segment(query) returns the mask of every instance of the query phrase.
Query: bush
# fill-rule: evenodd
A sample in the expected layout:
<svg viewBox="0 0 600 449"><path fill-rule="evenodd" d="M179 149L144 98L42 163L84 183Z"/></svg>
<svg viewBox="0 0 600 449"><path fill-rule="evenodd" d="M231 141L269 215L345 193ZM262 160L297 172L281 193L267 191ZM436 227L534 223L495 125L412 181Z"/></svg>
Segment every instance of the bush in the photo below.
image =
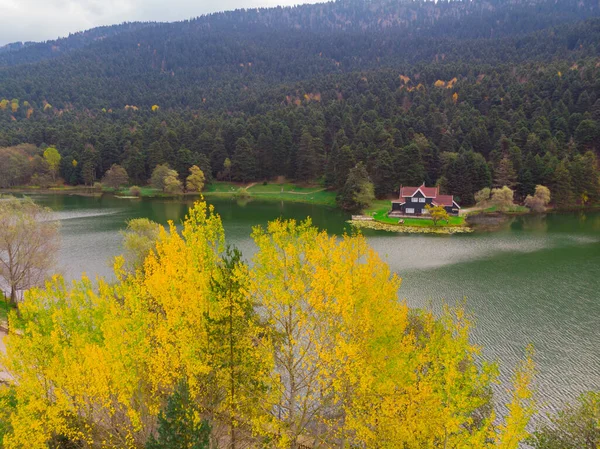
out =
<svg viewBox="0 0 600 449"><path fill-rule="evenodd" d="M131 186L129 189L129 194L132 196L140 197L141 195L141 188L137 186Z"/></svg>

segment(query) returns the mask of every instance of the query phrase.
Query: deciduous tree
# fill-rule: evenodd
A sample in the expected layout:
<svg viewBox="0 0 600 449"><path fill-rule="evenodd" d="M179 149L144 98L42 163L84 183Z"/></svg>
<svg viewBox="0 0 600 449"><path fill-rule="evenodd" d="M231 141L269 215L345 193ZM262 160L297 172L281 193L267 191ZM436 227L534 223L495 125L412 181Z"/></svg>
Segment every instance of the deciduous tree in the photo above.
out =
<svg viewBox="0 0 600 449"><path fill-rule="evenodd" d="M53 182L55 182L58 171L60 167L61 156L58 151L54 146L50 146L44 151L43 156L44 154L44 159L48 165L48 169L52 176Z"/></svg>
<svg viewBox="0 0 600 449"><path fill-rule="evenodd" d="M128 182L128 175L125 169L119 165L113 164L102 179L102 183L110 188L117 189L127 184Z"/></svg>
<svg viewBox="0 0 600 449"><path fill-rule="evenodd" d="M190 173L186 180L186 190L191 191L200 192L203 190L205 182L205 177L203 172L198 166L195 165L189 168Z"/></svg>
<svg viewBox="0 0 600 449"><path fill-rule="evenodd" d="M425 207L433 221L434 225L441 221L449 222L450 218L446 210L443 206L432 206L427 203Z"/></svg>
<svg viewBox="0 0 600 449"><path fill-rule="evenodd" d="M0 275L10 292L10 300L12 304L17 304L17 293L43 283L50 268L54 267L58 245L58 223L52 219L52 214L50 210L40 206L28 199L22 199L10 198L0 199Z"/></svg>

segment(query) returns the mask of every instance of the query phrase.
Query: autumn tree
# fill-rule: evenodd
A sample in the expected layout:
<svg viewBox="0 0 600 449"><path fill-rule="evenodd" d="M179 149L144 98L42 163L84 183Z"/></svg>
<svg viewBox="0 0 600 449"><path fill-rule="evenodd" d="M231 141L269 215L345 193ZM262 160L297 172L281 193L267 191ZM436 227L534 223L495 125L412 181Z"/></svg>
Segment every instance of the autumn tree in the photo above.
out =
<svg viewBox="0 0 600 449"><path fill-rule="evenodd" d="M525 205L535 212L544 212L551 199L550 190L546 187L541 185L537 185L535 189L535 194L532 196L528 195L525 200Z"/></svg>
<svg viewBox="0 0 600 449"><path fill-rule="evenodd" d="M432 206L427 203L425 207L428 212L435 226L436 224L441 221L449 222L450 218L446 210L443 206Z"/></svg>
<svg viewBox="0 0 600 449"><path fill-rule="evenodd" d="M57 149L54 146L50 146L44 151L43 156L48 166L48 169L52 177L53 182L55 182L58 171L60 167L61 156Z"/></svg>
<svg viewBox="0 0 600 449"><path fill-rule="evenodd" d="M10 292L9 298L12 304L17 305L17 293L41 284L45 279L48 271L55 263L58 246L58 223L52 219L52 212L48 209L40 206L28 199L9 198L0 200L0 275Z"/></svg>
<svg viewBox="0 0 600 449"><path fill-rule="evenodd" d="M474 198L476 202L477 207L486 207L491 196L491 189L486 187L475 193Z"/></svg>
<svg viewBox="0 0 600 449"><path fill-rule="evenodd" d="M439 317L428 311L412 310L397 298L400 280L361 236L331 236L311 226L310 222L276 221L252 231L257 250L249 267L235 251L226 251L222 221L206 203L198 202L189 212L180 231L173 223L161 230L153 250L148 252L142 269L125 273L121 257L115 263L115 281L94 283L85 277L68 285L58 275L42 289L30 290L20 308L21 318L11 317L12 332L6 337L7 353L1 364L17 381L12 384L17 400L9 408L4 447L42 449L52 446L128 447L203 447L210 428L210 448L252 447L287 448L301 444L329 447L464 447L516 449L526 435L526 426L534 410L530 387L533 368L530 355L517 368L507 414L503 421L497 419L490 401L490 387L498 378L497 366L480 360L480 349L470 343L470 321L462 309L445 308Z"/></svg>
<svg viewBox="0 0 600 449"><path fill-rule="evenodd" d="M205 182L205 177L203 172L198 166L194 165L188 169L190 173L186 180L186 190L191 191L200 192L203 190Z"/></svg>
<svg viewBox="0 0 600 449"><path fill-rule="evenodd" d="M124 250L123 255L124 263L123 267L129 272L134 273L137 268L141 268L145 259L151 251L155 248L161 229L160 225L146 218L133 219L127 222L127 228L121 232L123 240L123 246Z"/></svg>
<svg viewBox="0 0 600 449"><path fill-rule="evenodd" d="M107 186L114 189L118 189L128 183L128 174L124 168L117 164L113 164L110 168L105 174L102 180L102 183Z"/></svg>
<svg viewBox="0 0 600 449"><path fill-rule="evenodd" d="M176 171L170 168L168 164L163 164L155 167L155 169L153 170L150 182L153 187L164 192L166 191L167 185L167 180L169 180L172 188L180 187L182 183L174 183L174 179L178 181L178 176Z"/></svg>
<svg viewBox="0 0 600 449"><path fill-rule="evenodd" d="M514 192L507 186L500 188L495 188L491 190L491 199L490 201L492 205L497 207L499 211L500 210L505 211L509 209L514 206L514 200L513 202Z"/></svg>
<svg viewBox="0 0 600 449"><path fill-rule="evenodd" d="M171 195L180 195L183 191L183 184L179 179L175 170L171 170L172 173L169 173L164 179L164 187L163 191Z"/></svg>

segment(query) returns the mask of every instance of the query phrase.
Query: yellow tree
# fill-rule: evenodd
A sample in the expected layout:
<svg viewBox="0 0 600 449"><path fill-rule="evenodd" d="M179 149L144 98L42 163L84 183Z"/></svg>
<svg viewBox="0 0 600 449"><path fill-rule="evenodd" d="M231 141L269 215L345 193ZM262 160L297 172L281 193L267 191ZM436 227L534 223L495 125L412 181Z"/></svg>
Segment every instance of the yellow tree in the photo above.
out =
<svg viewBox="0 0 600 449"><path fill-rule="evenodd" d="M413 311L396 299L400 282L361 236L345 236L341 241L311 227L309 222L302 223L277 221L269 224L267 229L256 228L253 235L258 249L250 275L249 293L258 304L260 315L266 318L273 334L275 365L272 382L278 386L278 402L266 404L278 425L271 432L280 448L304 442L323 447L372 447L379 448L420 447L492 447L494 441L504 445L506 431L498 433L494 426L495 415L490 412L490 386L497 378L496 366L479 361L479 348L469 342L469 321L461 310L447 309L440 320L430 313ZM507 418L507 428L523 430L531 415L523 400L529 388L530 375L526 374L517 385L519 392L514 410Z"/></svg>
<svg viewBox="0 0 600 449"><path fill-rule="evenodd" d="M444 221L448 224L450 217L446 210L443 206L433 206L426 204L425 208L429 213L435 226L439 221Z"/></svg>
<svg viewBox="0 0 600 449"><path fill-rule="evenodd" d="M60 166L61 157L59 152L54 146L50 146L43 152L44 159L48 165L49 170L52 176L53 182L55 182Z"/></svg>
<svg viewBox="0 0 600 449"><path fill-rule="evenodd" d="M204 187L205 181L205 176L201 169L198 166L194 165L189 168L190 176L189 174L186 180L186 189L189 191L201 192Z"/></svg>
<svg viewBox="0 0 600 449"><path fill-rule="evenodd" d="M226 301L215 300L214 279L220 279L221 253L224 241L221 220L203 203L198 203L190 212L180 235L171 222L168 232L162 229L154 251L148 254L143 267L133 275L124 271L120 259L115 266L118 281L112 285L101 281L97 289L85 278L69 287L58 277L43 290L34 290L28 294L21 310L22 319L10 321L17 329L7 337L7 358L1 362L14 378L18 406L10 416L10 431L3 442L7 448L27 447L43 448L60 438L84 447L140 448L155 430L158 413L182 380L189 384L191 397L198 405L204 419L210 422L216 438L228 434L232 419L247 430L260 418L244 416L250 402L261 403L250 387L236 389L232 400L225 401L232 377L225 376L222 364L225 357L214 349L215 339L211 334L214 317L223 317ZM259 393L266 390L258 381L262 373L268 371L269 352L263 354L268 344L252 345L247 342L259 337L245 334L243 345L257 368L258 372L248 376ZM235 274L244 283L244 269L236 265ZM246 333L257 328L252 325L246 325Z"/></svg>
<svg viewBox="0 0 600 449"><path fill-rule="evenodd" d="M311 227L310 222L278 221L253 231L258 250L251 268L242 263L238 252L225 252L222 222L205 203L197 203L190 211L179 233L173 223L161 231L154 248L133 275L119 258L115 266L117 281L111 284L100 280L96 289L86 277L68 286L58 276L43 289L30 291L20 309L21 318L11 317L11 332L7 338L7 356L0 361L14 379L8 427L3 443L7 449L26 447L43 449L65 441L79 447L142 448L156 431L158 414L181 385L186 385L186 395L193 404L193 423L209 422L212 448L246 447L253 445L287 448L299 443L321 447L399 448L443 447L515 449L526 434L525 427L533 411L530 385L533 369L530 356L517 370L513 395L504 424L496 429L488 391L498 375L495 365L479 362L479 348L469 342L469 321L461 309L446 309L439 320L429 312L411 310L396 298L400 281L361 236L332 237Z"/></svg>

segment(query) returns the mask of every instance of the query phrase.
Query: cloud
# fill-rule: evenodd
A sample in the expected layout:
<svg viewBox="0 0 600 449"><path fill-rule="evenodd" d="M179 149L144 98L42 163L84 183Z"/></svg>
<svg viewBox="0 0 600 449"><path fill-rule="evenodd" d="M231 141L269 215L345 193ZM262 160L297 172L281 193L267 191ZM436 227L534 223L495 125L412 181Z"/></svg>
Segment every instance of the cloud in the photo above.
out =
<svg viewBox="0 0 600 449"><path fill-rule="evenodd" d="M298 3L314 3L320 0L190 0L0 0L0 15L2 22L0 29L0 45L18 41L39 41L53 39L98 26L115 24L127 21L171 21L182 20L213 12L243 8L265 7L281 5L292 5Z"/></svg>

